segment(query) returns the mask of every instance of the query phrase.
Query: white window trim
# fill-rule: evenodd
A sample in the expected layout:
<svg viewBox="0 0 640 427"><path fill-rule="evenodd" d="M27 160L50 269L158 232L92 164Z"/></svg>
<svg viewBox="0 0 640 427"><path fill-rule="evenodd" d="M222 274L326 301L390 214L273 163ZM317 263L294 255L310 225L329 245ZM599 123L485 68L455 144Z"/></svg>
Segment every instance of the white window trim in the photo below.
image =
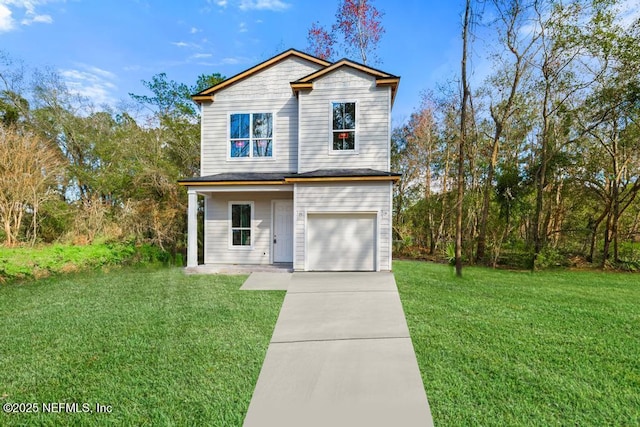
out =
<svg viewBox="0 0 640 427"><path fill-rule="evenodd" d="M350 99L341 99L335 100L329 100L329 117L328 126L329 130L328 143L328 154L331 155L341 156L359 154L359 125L360 121L359 114L359 104L358 100ZM355 103L355 109L356 123L354 141L354 150L333 150L333 136L334 132L333 127L333 103Z"/></svg>
<svg viewBox="0 0 640 427"><path fill-rule="evenodd" d="M253 201L228 201L228 248L231 250L235 250L244 251L253 250L255 242L255 232L254 221L255 209ZM239 246L233 245L233 238L232 215L232 205L250 205L251 213L250 225L251 241L251 245L243 246Z"/></svg>
<svg viewBox="0 0 640 427"><path fill-rule="evenodd" d="M256 161L263 162L276 161L276 113L272 111L261 111L257 110L255 111L233 111L228 113L226 125L227 126L226 141L227 161L236 162L249 161L253 162ZM230 119L231 115L242 114L248 114L251 116L254 114L266 114L272 114L272 157L253 157L253 146L251 141L253 140L252 133L253 121L250 117L250 149L248 157L231 157L231 141L230 130L231 132Z"/></svg>

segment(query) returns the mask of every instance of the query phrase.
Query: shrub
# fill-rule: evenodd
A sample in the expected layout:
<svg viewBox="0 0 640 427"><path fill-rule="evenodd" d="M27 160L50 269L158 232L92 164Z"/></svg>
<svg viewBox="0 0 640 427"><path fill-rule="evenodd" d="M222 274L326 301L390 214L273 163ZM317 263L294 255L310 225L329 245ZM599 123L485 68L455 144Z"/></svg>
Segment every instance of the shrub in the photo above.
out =
<svg viewBox="0 0 640 427"><path fill-rule="evenodd" d="M86 245L65 245L59 244L47 246L35 247L0 248L0 283L9 281L25 279L36 279L51 275L112 266L142 264L169 263L170 259L169 254L154 246L147 244L136 246L133 242L127 243L109 243Z"/></svg>
<svg viewBox="0 0 640 427"><path fill-rule="evenodd" d="M447 262L450 266L455 266L456 262L455 243L448 243L445 249L445 251L444 255Z"/></svg>
<svg viewBox="0 0 640 427"><path fill-rule="evenodd" d="M535 263L535 269L545 269L559 267L565 267L569 266L569 262L567 258L556 249L552 247L545 247L541 251L536 258Z"/></svg>

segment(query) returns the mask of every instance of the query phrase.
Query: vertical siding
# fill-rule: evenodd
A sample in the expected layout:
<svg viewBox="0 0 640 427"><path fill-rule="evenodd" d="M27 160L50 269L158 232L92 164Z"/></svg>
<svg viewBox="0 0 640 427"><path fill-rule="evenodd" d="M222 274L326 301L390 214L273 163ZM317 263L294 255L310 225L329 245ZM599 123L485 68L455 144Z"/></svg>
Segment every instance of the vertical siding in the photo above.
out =
<svg viewBox="0 0 640 427"><path fill-rule="evenodd" d="M306 218L308 213L319 212L376 212L378 221L377 234L377 265L380 270L386 271L391 269L390 247L391 243L391 212L388 210L391 202L391 194L389 182L363 182L350 184L340 183L297 183L295 191L295 208L294 269L299 270L305 270L305 243Z"/></svg>
<svg viewBox="0 0 640 427"><path fill-rule="evenodd" d="M343 168L370 168L385 171L389 171L390 117L390 88L376 86L374 77L354 69L342 67L315 82L313 90L300 93L299 162L299 173L320 169ZM357 101L357 130L356 134L357 144L357 153L331 153L331 101Z"/></svg>
<svg viewBox="0 0 640 427"><path fill-rule="evenodd" d="M212 103L204 103L202 108L201 149L201 176L227 172L293 172L297 171L298 113L297 99L290 86L290 82L294 81L319 69L319 65L298 58L292 57L278 63L216 93ZM272 112L274 116L274 159L227 159L228 146L228 115L233 112Z"/></svg>
<svg viewBox="0 0 640 427"><path fill-rule="evenodd" d="M205 222L204 226L205 238L205 264L215 263L270 264L272 209L272 200L292 198L292 194L284 192L267 192L261 193L239 192L230 192L226 193L212 193L206 196ZM230 221L229 216L229 201L242 201L253 202L254 206L252 229L253 248L249 250L236 248L230 249L229 236Z"/></svg>

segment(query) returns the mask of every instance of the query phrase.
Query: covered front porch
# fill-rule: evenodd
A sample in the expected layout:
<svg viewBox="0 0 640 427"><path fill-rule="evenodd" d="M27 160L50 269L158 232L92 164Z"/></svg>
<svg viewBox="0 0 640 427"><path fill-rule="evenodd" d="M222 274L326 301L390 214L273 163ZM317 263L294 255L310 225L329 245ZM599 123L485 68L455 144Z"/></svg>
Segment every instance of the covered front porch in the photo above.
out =
<svg viewBox="0 0 640 427"><path fill-rule="evenodd" d="M295 271L362 271L391 270L390 222L392 183L400 178L398 174L368 169L333 169L298 173L227 173L181 180L180 184L187 187L189 198L187 268L198 267L198 196L204 196L203 247L204 257L203 264L207 266L226 265L259 265L292 264Z"/></svg>
<svg viewBox="0 0 640 427"><path fill-rule="evenodd" d="M293 258L293 185L263 183L231 184L227 182L220 185L188 185L188 231L187 254L187 272L242 272L248 271L248 266L270 266L292 268ZM203 232L204 265L198 265L198 196L204 197L204 211Z"/></svg>

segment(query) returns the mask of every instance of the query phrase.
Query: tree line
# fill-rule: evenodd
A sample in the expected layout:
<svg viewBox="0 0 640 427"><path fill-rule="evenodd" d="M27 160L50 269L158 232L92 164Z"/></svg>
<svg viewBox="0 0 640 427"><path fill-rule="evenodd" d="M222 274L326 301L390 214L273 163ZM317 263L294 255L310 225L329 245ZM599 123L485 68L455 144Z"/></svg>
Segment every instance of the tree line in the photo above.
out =
<svg viewBox="0 0 640 427"><path fill-rule="evenodd" d="M640 152L640 23L636 17L622 15L616 0L492 0L483 2L465 1L472 14L463 21L463 42L469 29L476 34L493 34L488 53L492 68L485 80L470 89L467 78L443 83L438 92L424 92L421 105L406 123L394 129L392 141L393 169L404 173L402 182L394 188L394 232L398 251L408 256L434 256L496 266L502 264L531 268L558 265L593 265L640 269ZM456 225L459 221L461 232L460 253L456 254ZM467 55L462 55L463 78ZM478 46L478 35L469 42Z"/></svg>
<svg viewBox="0 0 640 427"><path fill-rule="evenodd" d="M29 69L19 60L0 50L0 242L6 246L58 242L85 244L101 241L124 241L136 243L150 243L176 254L185 248L187 194L176 185L179 178L198 176L200 171L200 114L190 96L225 79L218 73L200 75L194 86L170 80L163 72L142 83L148 94L132 94L117 106L99 105L71 90L60 75L53 69ZM358 39L359 48L351 53L364 55L375 49L380 36L374 34L370 44L368 31L381 32L379 13L364 1L344 0L340 6L340 19L337 31L344 35L347 47ZM363 12L370 21L365 28L360 28L359 20Z"/></svg>
<svg viewBox="0 0 640 427"><path fill-rule="evenodd" d="M130 99L123 107L97 106L88 98L74 93L54 70L28 70L20 61L2 53L0 59L0 241L9 246L27 242L32 243L60 241L84 245L96 241L125 241L150 243L169 251L179 251L184 245L186 194L175 184L178 178L199 175L199 147L200 121L198 109L189 96L224 79L220 74L201 75L193 86L175 82L162 73L143 83L149 95L130 94Z"/></svg>
<svg viewBox="0 0 640 427"><path fill-rule="evenodd" d="M460 28L462 45L460 76L422 94L422 101L408 120L392 130L392 169L404 175L394 188L393 231L397 256L445 259L461 268L462 262L532 268L560 265L590 265L640 269L640 51L640 23L636 17L621 14L618 0L465 0ZM142 83L149 95L132 95L124 108L99 106L69 90L59 75L50 70L29 70L5 54L0 54L0 241L7 245L65 240L74 243L88 243L100 238L146 242L174 251L184 246L186 195L175 183L178 178L199 175L200 116L189 96L222 80L219 74L201 75L193 86L172 81L163 72ZM341 0L330 32L313 23L308 37L310 53L330 58L338 54L338 35L343 36L342 50L365 61L374 57L383 30L382 16L370 0ZM467 76L479 55L491 63L485 80L477 82Z"/></svg>

